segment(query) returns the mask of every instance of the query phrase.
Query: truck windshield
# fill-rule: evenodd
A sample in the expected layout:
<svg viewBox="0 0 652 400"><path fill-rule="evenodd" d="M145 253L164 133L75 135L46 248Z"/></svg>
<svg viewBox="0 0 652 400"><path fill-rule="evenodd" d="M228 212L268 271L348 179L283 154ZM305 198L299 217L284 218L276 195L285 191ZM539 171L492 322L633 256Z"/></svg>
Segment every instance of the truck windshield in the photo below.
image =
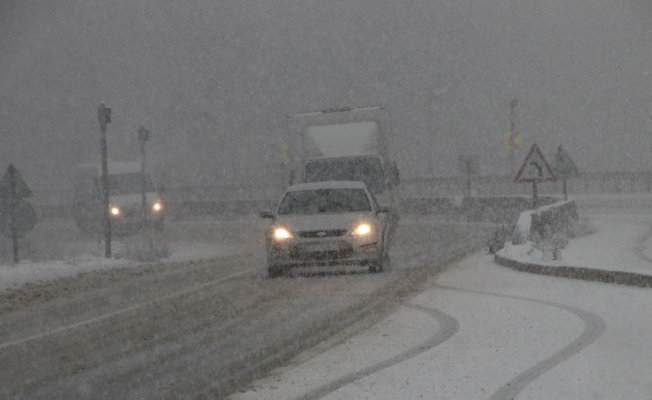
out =
<svg viewBox="0 0 652 400"><path fill-rule="evenodd" d="M109 185L109 193L112 195L120 195L141 193L142 189L142 173L126 173L124 174L108 175ZM145 177L145 188L146 192L152 192L156 190L150 178L147 174Z"/></svg>
<svg viewBox="0 0 652 400"><path fill-rule="evenodd" d="M385 188L385 178L383 168L380 157L370 157L343 158L331 159L313 160L305 163L305 182L314 182L338 180L363 181L374 195L384 192Z"/></svg>
<svg viewBox="0 0 652 400"><path fill-rule="evenodd" d="M372 210L370 201L364 190L360 189L322 189L295 191L288 192L283 199L279 207L278 215L304 215L326 213L359 212L368 212Z"/></svg>

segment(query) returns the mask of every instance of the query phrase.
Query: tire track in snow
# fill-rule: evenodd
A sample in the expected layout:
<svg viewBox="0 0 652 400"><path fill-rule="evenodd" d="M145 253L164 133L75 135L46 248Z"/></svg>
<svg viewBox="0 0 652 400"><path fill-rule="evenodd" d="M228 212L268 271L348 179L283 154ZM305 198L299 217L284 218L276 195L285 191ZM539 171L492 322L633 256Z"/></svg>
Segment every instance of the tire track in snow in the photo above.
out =
<svg viewBox="0 0 652 400"><path fill-rule="evenodd" d="M177 297L194 292L210 288L220 283L243 276L248 274L252 274L253 270L246 270L241 272L235 273L225 277L194 286L175 291L166 295L153 298L143 302L91 318L33 335L14 340L8 341L0 344L0 350L25 343L31 341L41 339L56 334L73 330L78 328L122 315L151 305L158 304Z"/></svg>
<svg viewBox="0 0 652 400"><path fill-rule="evenodd" d="M517 394L532 382L564 361L583 350L598 339L606 329L606 325L603 319L595 313L573 306L554 302L524 297L469 290L446 286L437 285L434 287L455 291L502 298L533 303L560 309L576 316L584 323L584 329L578 337L560 350L514 377L491 396L489 400L513 400ZM456 334L460 329L459 323L454 317L435 309L419 305L407 304L404 305L419 310L436 319L441 324L441 329L427 341L387 360L336 380L300 396L295 399L317 400L349 384L414 357L444 342Z"/></svg>
<svg viewBox="0 0 652 400"><path fill-rule="evenodd" d="M598 315L586 310L576 307L564 304L548 301L518 296L506 295L457 288L453 287L436 285L438 288L456 291L528 302L556 308L566 311L578 317L584 324L584 330L576 339L566 346L549 357L520 373L504 385L489 398L491 400L513 400L517 394L529 384L567 359L583 350L599 338L605 331L606 325L603 319Z"/></svg>
<svg viewBox="0 0 652 400"><path fill-rule="evenodd" d="M459 324L457 320L451 316L435 309L419 305L411 304L404 304L404 306L416 309L433 318L439 323L440 329L426 341L396 356L326 384L298 397L297 400L314 400L322 398L335 391L362 378L368 376L412 358L444 342L456 334L459 329Z"/></svg>

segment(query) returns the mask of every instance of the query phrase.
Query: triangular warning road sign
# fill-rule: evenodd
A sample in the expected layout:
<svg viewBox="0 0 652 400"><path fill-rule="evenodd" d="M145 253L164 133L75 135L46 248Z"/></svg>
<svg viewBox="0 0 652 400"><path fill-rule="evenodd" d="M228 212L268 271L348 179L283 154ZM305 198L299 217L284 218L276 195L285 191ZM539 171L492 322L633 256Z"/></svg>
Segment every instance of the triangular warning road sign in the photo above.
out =
<svg viewBox="0 0 652 400"><path fill-rule="evenodd" d="M31 197L32 193L31 191L16 168L11 163L6 172L0 181L0 198L10 198L12 194L18 198L22 198Z"/></svg>
<svg viewBox="0 0 652 400"><path fill-rule="evenodd" d="M514 181L517 183L530 183L551 181L555 181L556 177L552 169L544 157L537 144L533 144L530 150L518 172Z"/></svg>

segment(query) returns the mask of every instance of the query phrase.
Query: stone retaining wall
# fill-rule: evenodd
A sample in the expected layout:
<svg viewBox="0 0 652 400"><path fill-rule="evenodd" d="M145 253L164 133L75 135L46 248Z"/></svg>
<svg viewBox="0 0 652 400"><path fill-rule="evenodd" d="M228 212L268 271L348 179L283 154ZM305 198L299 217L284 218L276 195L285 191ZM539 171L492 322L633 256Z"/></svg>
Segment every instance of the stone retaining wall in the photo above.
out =
<svg viewBox="0 0 652 400"><path fill-rule="evenodd" d="M652 287L652 276L629 272L602 270L583 267L561 266L549 266L530 263L522 262L496 255L494 259L497 264L519 271L542 275L607 283L611 283L641 287Z"/></svg>

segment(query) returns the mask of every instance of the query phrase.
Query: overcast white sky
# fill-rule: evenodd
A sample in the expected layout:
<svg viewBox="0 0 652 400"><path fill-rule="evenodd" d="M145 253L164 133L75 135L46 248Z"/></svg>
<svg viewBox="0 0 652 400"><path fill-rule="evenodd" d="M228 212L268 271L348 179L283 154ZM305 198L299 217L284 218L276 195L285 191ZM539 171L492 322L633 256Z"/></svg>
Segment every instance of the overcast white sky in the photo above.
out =
<svg viewBox="0 0 652 400"><path fill-rule="evenodd" d="M0 169L13 162L35 190L58 188L76 163L99 160L99 128L95 109L101 100L113 109L113 121L109 128L111 159L137 158L137 128L145 124L152 132L149 148L153 168L158 168L170 183L223 184L248 180L256 182L276 181L282 159L283 133L287 115L337 106L386 105L392 111L395 156L404 178L427 175L442 176L458 175L458 155L477 153L483 174L505 173L509 158L503 147L503 133L509 129L509 100L519 98L515 128L525 136L519 159L535 141L547 155L562 143L583 170L649 170L652 166L648 152L652 145L652 11L649 3L637 0L449 1L340 0L325 2L292 0L208 1L75 1L4 0L0 8Z"/></svg>

